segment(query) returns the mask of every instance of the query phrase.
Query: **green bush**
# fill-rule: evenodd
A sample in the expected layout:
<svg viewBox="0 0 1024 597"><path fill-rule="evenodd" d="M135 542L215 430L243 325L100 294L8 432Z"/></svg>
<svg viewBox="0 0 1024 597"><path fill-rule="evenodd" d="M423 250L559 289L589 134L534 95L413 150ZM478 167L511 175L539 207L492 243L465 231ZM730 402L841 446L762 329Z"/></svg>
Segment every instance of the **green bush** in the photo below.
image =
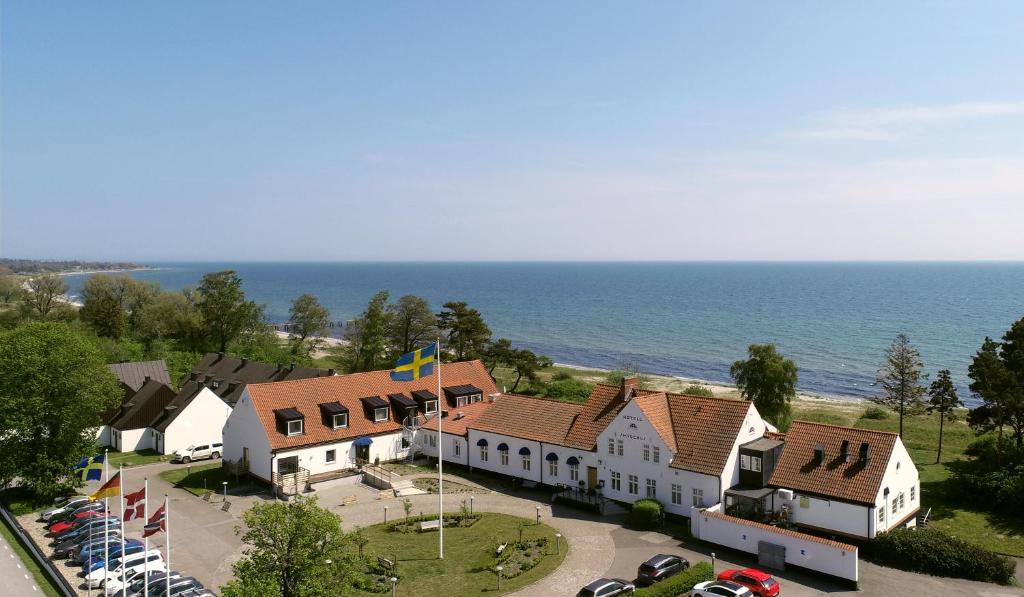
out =
<svg viewBox="0 0 1024 597"><path fill-rule="evenodd" d="M709 397L714 397L714 394L710 387L700 384L691 384L684 389L682 393L686 395Z"/></svg>
<svg viewBox="0 0 1024 597"><path fill-rule="evenodd" d="M887 411L879 407L868 407L865 411L862 417L866 419L877 420L883 420L887 419L889 415Z"/></svg>
<svg viewBox="0 0 1024 597"><path fill-rule="evenodd" d="M651 529L658 528L664 523L664 507L662 503L655 499L645 498L634 502L628 519L629 527L640 529Z"/></svg>
<svg viewBox="0 0 1024 597"><path fill-rule="evenodd" d="M960 578L1009 585L1014 577L1015 563L1010 559L957 538L937 529L900 528L878 536L871 543L871 557L881 564L900 569L939 576Z"/></svg>
<svg viewBox="0 0 1024 597"><path fill-rule="evenodd" d="M405 533L420 532L432 532L437 529L431 529L427 531L420 531L418 523L422 521L430 521L437 520L437 515L431 514L420 514L420 515L401 518L388 523L385 527L388 531ZM444 517L444 524L446 528L453 527L470 527L483 516L479 513L472 514L445 512Z"/></svg>
<svg viewBox="0 0 1024 597"><path fill-rule="evenodd" d="M551 382L546 387L543 394L546 397L577 402L583 402L588 398L592 390L593 386L579 379L571 378Z"/></svg>
<svg viewBox="0 0 1024 597"><path fill-rule="evenodd" d="M638 588L635 594L638 597L673 597L687 593L697 584L705 581L714 580L715 576L710 564L706 562L700 562L690 567L689 569L660 582L645 588Z"/></svg>
<svg viewBox="0 0 1024 597"><path fill-rule="evenodd" d="M551 378L551 381L563 381L576 379L573 375L567 371L562 370L554 373Z"/></svg>

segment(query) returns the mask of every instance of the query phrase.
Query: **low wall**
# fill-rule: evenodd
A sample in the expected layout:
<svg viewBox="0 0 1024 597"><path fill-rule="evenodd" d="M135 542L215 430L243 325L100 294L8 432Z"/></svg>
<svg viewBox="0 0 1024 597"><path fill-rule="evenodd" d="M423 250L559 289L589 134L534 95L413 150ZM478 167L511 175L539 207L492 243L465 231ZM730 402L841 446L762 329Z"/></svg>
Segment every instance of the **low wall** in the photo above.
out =
<svg viewBox="0 0 1024 597"><path fill-rule="evenodd" d="M709 508L691 508L691 533L696 538L748 553L758 554L760 541L785 548L785 563L816 571L856 583L858 579L858 547L810 535L725 515L721 511L721 503Z"/></svg>
<svg viewBox="0 0 1024 597"><path fill-rule="evenodd" d="M6 524L11 530L17 541L28 551L30 556L35 560L46 575L51 579L52 583L62 597L73 597L78 594L65 578L57 569L53 561L46 557L33 540L5 507L0 506L0 516L3 520L0 524Z"/></svg>

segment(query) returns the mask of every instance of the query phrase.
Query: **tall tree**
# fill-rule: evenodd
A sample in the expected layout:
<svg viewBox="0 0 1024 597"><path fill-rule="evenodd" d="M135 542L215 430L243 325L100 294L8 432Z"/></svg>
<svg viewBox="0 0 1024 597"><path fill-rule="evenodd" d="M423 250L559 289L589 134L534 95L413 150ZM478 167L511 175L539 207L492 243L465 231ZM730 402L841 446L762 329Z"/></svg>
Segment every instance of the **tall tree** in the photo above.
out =
<svg viewBox="0 0 1024 597"><path fill-rule="evenodd" d="M389 348L390 315L387 308L389 292L381 290L369 302L366 310L352 323L346 333L346 343L335 350L335 360L340 369L348 373L378 370L390 367Z"/></svg>
<svg viewBox="0 0 1024 597"><path fill-rule="evenodd" d="M731 366L730 371L744 399L752 401L760 414L781 429L787 429L792 418L792 410L791 403L796 394L796 386L798 378L796 364L778 352L773 344L755 345L748 347L748 360L738 360Z"/></svg>
<svg viewBox="0 0 1024 597"><path fill-rule="evenodd" d="M127 309L129 285L125 283L128 277L97 274L89 277L82 288L81 295L83 305L79 312L80 318L100 336L117 339L121 338L128 330L128 318Z"/></svg>
<svg viewBox="0 0 1024 597"><path fill-rule="evenodd" d="M24 291L20 282L16 276L8 274L0 274L0 304L4 305L8 305L21 298Z"/></svg>
<svg viewBox="0 0 1024 597"><path fill-rule="evenodd" d="M882 388L883 394L870 400L899 413L899 436L903 435L904 417L921 413L924 409L924 399L925 389L920 383L928 377L922 374L922 363L918 352L910 342L907 334L899 333L886 351L885 361L877 374L877 385Z"/></svg>
<svg viewBox="0 0 1024 597"><path fill-rule="evenodd" d="M999 439L996 446L1002 446L1003 427L1010 427L1018 448L1024 447L1024 318L1014 323L999 343L987 337L969 367L970 390L983 401L981 405L971 410L968 417L968 423L979 432L997 431Z"/></svg>
<svg viewBox="0 0 1024 597"><path fill-rule="evenodd" d="M241 559L234 564L235 578L221 589L224 597L248 597L252 595L290 597L325 597L343 594L362 573L359 569L351 538L342 531L340 516L318 505L315 497L298 496L288 502L257 503L243 514L244 527L235 527L245 545Z"/></svg>
<svg viewBox="0 0 1024 597"><path fill-rule="evenodd" d="M510 340L505 338L501 338L489 344L482 357L483 361L488 368L488 372L493 376L493 372L496 367L503 364L507 365L511 363L515 355L515 350Z"/></svg>
<svg viewBox="0 0 1024 597"><path fill-rule="evenodd" d="M388 306L390 325L389 341L396 355L408 353L427 342L434 340L438 334L437 319L426 300L414 295L404 295L396 303Z"/></svg>
<svg viewBox="0 0 1024 597"><path fill-rule="evenodd" d="M32 277L26 283L28 291L25 296L25 303L29 310L31 315L44 319L48 317L57 305L60 299L67 291L68 287L63 278L54 274L47 273Z"/></svg>
<svg viewBox="0 0 1024 597"><path fill-rule="evenodd" d="M944 430L944 422L948 420L952 422L956 419L955 410L963 405L957 394L955 387L951 379L950 370L944 369L939 371L935 380L931 383L928 393L930 397L929 404L927 408L928 412L938 412L940 421L939 440L936 460L936 464L940 464L941 458Z"/></svg>
<svg viewBox="0 0 1024 597"><path fill-rule="evenodd" d="M213 344L221 353L227 350L228 344L249 330L262 325L263 309L255 303L247 300L241 287L242 281L232 269L204 275L197 289L198 295L197 307L201 315L204 326L208 329Z"/></svg>
<svg viewBox="0 0 1024 597"><path fill-rule="evenodd" d="M541 369L552 366L551 360L545 356L539 356L527 349L517 349L512 351L511 360L516 376L511 392L515 392L521 380L525 376L531 383L535 383L539 380L537 374Z"/></svg>
<svg viewBox="0 0 1024 597"><path fill-rule="evenodd" d="M204 337L202 318L195 301L197 297L192 290L187 289L180 292L159 292L152 300L139 307L133 315L135 322L132 328L132 336L144 345L147 350L152 350L153 345L166 341L176 341L180 347L190 351L203 351Z"/></svg>
<svg viewBox="0 0 1024 597"><path fill-rule="evenodd" d="M95 450L95 429L101 422L101 414L119 405L122 395L118 381L105 365L100 353L87 339L63 323L27 323L0 335L0 455L0 487L17 478L41 496L51 496L75 484L69 474L74 464Z"/></svg>
<svg viewBox="0 0 1024 597"><path fill-rule="evenodd" d="M292 353L308 356L317 351L324 343L323 337L330 322L330 315L327 309L321 305L317 298L309 294L301 294L293 303L289 312L290 335L292 343Z"/></svg>
<svg viewBox="0 0 1024 597"><path fill-rule="evenodd" d="M439 327L446 335L447 345L453 361L462 361L480 358L484 353L490 341L491 332L478 310L467 307L467 302L446 302L437 317Z"/></svg>

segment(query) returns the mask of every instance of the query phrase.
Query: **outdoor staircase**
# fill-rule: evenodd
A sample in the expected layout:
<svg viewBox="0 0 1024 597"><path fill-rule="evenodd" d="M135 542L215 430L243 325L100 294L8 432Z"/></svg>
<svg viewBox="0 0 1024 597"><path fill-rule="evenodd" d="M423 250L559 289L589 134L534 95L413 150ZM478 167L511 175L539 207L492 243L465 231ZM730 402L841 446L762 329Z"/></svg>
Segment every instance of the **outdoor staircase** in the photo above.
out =
<svg viewBox="0 0 1024 597"><path fill-rule="evenodd" d="M930 515L932 509L930 508L924 513L919 512L917 518L916 524L918 528L922 528L923 529L928 527L928 523Z"/></svg>

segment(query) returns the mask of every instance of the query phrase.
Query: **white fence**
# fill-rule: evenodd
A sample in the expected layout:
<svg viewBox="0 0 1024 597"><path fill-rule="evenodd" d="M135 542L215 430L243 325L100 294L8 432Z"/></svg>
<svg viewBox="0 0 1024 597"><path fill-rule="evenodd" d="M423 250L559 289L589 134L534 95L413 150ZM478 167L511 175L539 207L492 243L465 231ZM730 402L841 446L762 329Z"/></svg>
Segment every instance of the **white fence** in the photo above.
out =
<svg viewBox="0 0 1024 597"><path fill-rule="evenodd" d="M793 531L729 516L721 513L721 504L707 508L692 508L690 518L692 535L699 539L749 553L757 554L784 549L785 563L820 572L854 582L858 582L858 547ZM762 543L776 548L761 546Z"/></svg>

